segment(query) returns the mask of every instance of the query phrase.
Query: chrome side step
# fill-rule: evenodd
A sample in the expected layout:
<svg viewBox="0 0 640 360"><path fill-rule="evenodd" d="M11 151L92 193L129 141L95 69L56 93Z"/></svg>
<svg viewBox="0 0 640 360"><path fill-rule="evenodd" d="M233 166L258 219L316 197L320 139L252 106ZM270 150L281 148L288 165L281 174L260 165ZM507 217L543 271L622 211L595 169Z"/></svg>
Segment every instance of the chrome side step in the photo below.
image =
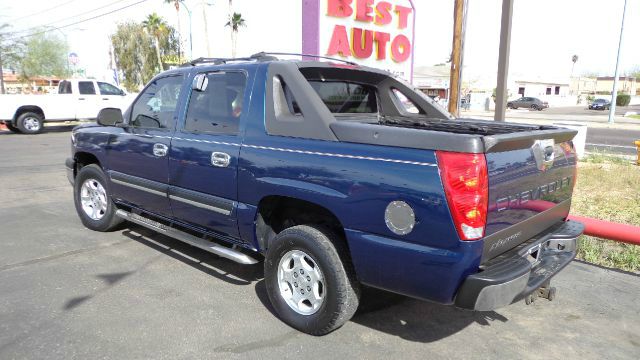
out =
<svg viewBox="0 0 640 360"><path fill-rule="evenodd" d="M116 211L116 216L120 217L126 220L150 229L170 237L177 239L190 245L242 264L250 265L258 262L257 260L237 250L214 243L170 227L163 224L139 215L135 214L120 209Z"/></svg>

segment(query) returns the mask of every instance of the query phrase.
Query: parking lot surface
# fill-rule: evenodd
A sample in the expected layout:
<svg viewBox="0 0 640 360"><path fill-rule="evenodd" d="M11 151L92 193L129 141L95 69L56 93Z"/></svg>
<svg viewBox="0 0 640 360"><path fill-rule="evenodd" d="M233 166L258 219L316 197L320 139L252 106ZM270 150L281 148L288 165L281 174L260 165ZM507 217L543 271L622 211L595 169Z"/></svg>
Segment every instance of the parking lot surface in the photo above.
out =
<svg viewBox="0 0 640 360"><path fill-rule="evenodd" d="M135 226L111 233L92 232L82 226L73 207L72 192L65 175L64 160L69 154L70 135L68 129L32 136L0 133L0 331L0 359L77 359L96 358L122 359L256 358L261 359L303 358L334 359L354 358L439 359L603 359L640 359L640 276L574 262L554 280L559 296L552 302L541 299L529 306L519 303L491 312L469 312L376 291L367 292L360 312L342 328L324 337L314 337L302 334L281 323L271 311L262 279L262 264L251 266L239 265Z"/></svg>

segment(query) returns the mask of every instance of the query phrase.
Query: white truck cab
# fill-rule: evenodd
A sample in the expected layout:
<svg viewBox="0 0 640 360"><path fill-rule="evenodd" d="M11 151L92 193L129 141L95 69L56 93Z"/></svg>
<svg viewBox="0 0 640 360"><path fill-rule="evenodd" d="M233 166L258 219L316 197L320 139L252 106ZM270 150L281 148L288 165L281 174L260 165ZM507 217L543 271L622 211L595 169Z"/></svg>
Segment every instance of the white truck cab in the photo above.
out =
<svg viewBox="0 0 640 360"><path fill-rule="evenodd" d="M44 122L79 120L94 120L101 109L109 107L119 108L124 112L134 98L128 95L121 89L111 84L91 79L70 79L59 82L57 94L39 95L0 95L0 121L5 123L11 131L30 134L42 132Z"/></svg>

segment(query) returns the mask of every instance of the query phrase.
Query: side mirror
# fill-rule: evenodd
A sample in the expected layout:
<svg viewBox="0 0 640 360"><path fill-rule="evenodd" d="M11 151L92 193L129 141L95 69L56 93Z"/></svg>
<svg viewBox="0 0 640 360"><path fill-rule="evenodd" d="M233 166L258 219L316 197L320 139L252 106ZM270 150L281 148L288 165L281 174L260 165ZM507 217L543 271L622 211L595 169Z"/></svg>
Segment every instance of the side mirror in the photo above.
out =
<svg viewBox="0 0 640 360"><path fill-rule="evenodd" d="M120 94L121 96L125 96L126 94L124 90L120 89Z"/></svg>
<svg viewBox="0 0 640 360"><path fill-rule="evenodd" d="M97 119L97 123L102 126L114 126L119 123L123 123L124 121L121 109L115 108L103 108L98 114Z"/></svg>
<svg viewBox="0 0 640 360"><path fill-rule="evenodd" d="M197 74L194 78L192 85L192 89L200 92L204 92L206 90L208 83L208 78L206 74Z"/></svg>

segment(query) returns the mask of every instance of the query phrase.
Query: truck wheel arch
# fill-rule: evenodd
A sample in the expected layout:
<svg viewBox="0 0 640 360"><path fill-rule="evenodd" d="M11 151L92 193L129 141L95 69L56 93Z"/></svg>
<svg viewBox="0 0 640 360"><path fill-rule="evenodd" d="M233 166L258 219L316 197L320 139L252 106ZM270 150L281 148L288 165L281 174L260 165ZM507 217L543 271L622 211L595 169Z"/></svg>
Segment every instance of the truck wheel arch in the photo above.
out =
<svg viewBox="0 0 640 360"><path fill-rule="evenodd" d="M26 106L22 106L17 109L14 115L13 120L14 125L15 125L19 116L25 113L30 112L40 115L43 120L46 119L45 115L43 111L40 107L33 105L24 105Z"/></svg>
<svg viewBox="0 0 640 360"><path fill-rule="evenodd" d="M96 156L90 153L86 152L77 152L74 156L74 178L82 167L92 164L96 164L102 168L102 166Z"/></svg>
<svg viewBox="0 0 640 360"><path fill-rule="evenodd" d="M256 214L255 227L255 234L257 242L261 251L266 251L270 241L279 233L287 228L298 225L322 225L330 229L338 235L340 241L346 241L344 229L343 225L334 213L325 207L309 201L296 198L278 195L270 195L264 197L259 201Z"/></svg>

